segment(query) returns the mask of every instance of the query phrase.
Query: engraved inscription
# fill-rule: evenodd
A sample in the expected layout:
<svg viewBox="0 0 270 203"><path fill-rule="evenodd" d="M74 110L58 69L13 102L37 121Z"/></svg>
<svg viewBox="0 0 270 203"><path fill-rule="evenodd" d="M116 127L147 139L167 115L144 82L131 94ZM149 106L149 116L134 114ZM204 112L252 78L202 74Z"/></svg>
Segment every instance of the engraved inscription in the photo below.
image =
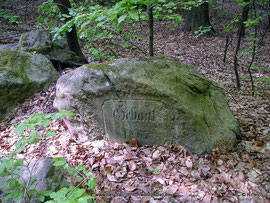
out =
<svg viewBox="0 0 270 203"><path fill-rule="evenodd" d="M140 128L138 129L132 130L128 130L124 129L123 132L125 136L126 141L127 140L131 140L133 138L137 138L139 140L147 138L148 134L148 131L146 130L141 130Z"/></svg>
<svg viewBox="0 0 270 203"><path fill-rule="evenodd" d="M172 123L168 119L171 112L167 109L163 103L158 101L138 100L109 100L105 101L102 107L103 112L104 126L106 134L111 138L122 141L129 141L133 138L136 138L139 143L146 144L151 144L154 139L160 140L164 140L164 137L171 134L172 127ZM168 143L171 142L170 136L168 138Z"/></svg>
<svg viewBox="0 0 270 203"><path fill-rule="evenodd" d="M122 121L126 120L135 121L150 122L154 122L155 120L155 109L154 109L150 111L146 110L147 111L139 111L135 108L137 107L133 107L129 110L126 110L126 111L122 109L123 105L119 105L119 107L118 107L113 111L113 115L112 116L116 119Z"/></svg>

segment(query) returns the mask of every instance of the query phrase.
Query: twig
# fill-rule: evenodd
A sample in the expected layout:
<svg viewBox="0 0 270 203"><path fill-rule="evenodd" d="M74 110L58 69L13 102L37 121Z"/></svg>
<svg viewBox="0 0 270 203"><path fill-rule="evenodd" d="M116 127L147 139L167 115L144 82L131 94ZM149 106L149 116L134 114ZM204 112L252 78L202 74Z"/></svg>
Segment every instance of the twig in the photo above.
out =
<svg viewBox="0 0 270 203"><path fill-rule="evenodd" d="M128 39L126 38L122 35L120 35L122 34L116 31L111 28L109 28L102 26L102 29L108 30L119 36L121 37L119 38L121 38L125 41L129 43L133 46L134 46L139 50L146 55L149 54L143 50L139 47L133 43Z"/></svg>
<svg viewBox="0 0 270 203"><path fill-rule="evenodd" d="M77 173L79 175L84 179L77 185L77 186L73 188L67 196L67 198L69 198L74 190L80 186L82 184L89 178L86 176L75 168L76 167L72 167L68 162L69 161L66 161L69 167L73 168ZM58 150L60 154L61 154L64 159L65 157L65 155L59 150Z"/></svg>
<svg viewBox="0 0 270 203"><path fill-rule="evenodd" d="M30 184L34 168L40 159L40 158L36 160L33 166L31 171L29 170L29 166L34 157L32 157L32 158L29 162L25 161L29 164L28 165L24 167L27 167L27 169L29 173L29 178L26 185L24 193L24 199L25 199L27 194L28 188L28 187Z"/></svg>
<svg viewBox="0 0 270 203"><path fill-rule="evenodd" d="M15 37L21 36L19 35L11 35L13 36L3 37L5 38L0 38L0 41L8 39L14 39L19 40Z"/></svg>
<svg viewBox="0 0 270 203"><path fill-rule="evenodd" d="M87 181L88 178L86 176L77 186L73 188L67 196L68 199L72 194L75 189L76 189L86 181ZM76 169L75 168L75 170L76 170Z"/></svg>

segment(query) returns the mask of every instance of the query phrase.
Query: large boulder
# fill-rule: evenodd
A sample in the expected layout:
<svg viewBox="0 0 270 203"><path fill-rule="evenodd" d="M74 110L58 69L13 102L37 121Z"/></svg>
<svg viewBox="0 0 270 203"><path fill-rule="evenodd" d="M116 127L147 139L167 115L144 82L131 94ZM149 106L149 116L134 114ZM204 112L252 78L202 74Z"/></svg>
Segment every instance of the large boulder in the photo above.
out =
<svg viewBox="0 0 270 203"><path fill-rule="evenodd" d="M55 69L50 61L44 56L40 55L36 55L32 56L31 54L23 52L10 50L7 49L0 51L0 121L5 113L10 111L14 108L17 103L23 102L26 98L30 96L34 93L48 87L52 83L59 77L59 73Z"/></svg>
<svg viewBox="0 0 270 203"><path fill-rule="evenodd" d="M64 38L53 40L53 35L47 30L34 30L27 33L22 34L18 46L18 50L19 50L27 52L35 52L39 54L46 55L50 60L54 61L58 61L62 63L64 63L71 64L75 66L77 65L84 64L84 59L80 57L73 52L71 51L65 38Z"/></svg>
<svg viewBox="0 0 270 203"><path fill-rule="evenodd" d="M53 165L54 161L52 158L43 158L39 159L32 159L29 163L25 163L26 167L22 167L20 173L20 178L19 182L29 181L30 178L33 178L35 180L33 182L28 189L28 190L32 189L36 189L36 190L44 193L45 191L50 190L54 192L58 191L59 190L64 187L67 187L72 185L71 181L66 177L67 171L62 168L63 167ZM5 190L9 189L8 188L6 181L11 178L9 177L0 177L0 184L5 185L7 185L5 187L0 189L0 202L6 197ZM39 201L38 197L34 197L28 202L33 203L38 203L42 201ZM10 203L14 202L16 201L9 200Z"/></svg>
<svg viewBox="0 0 270 203"><path fill-rule="evenodd" d="M76 116L64 120L73 135L81 137L87 137L92 140L102 135L106 138L118 141L128 141L135 137L139 144L153 144L162 145L166 143L176 145L183 145L190 151L196 153L202 153L207 152L222 143L231 147L237 142L237 136L239 133L239 125L229 107L223 90L213 82L207 79L192 67L183 64L164 57L156 57L148 59L124 59L102 64L91 64L83 66L59 78L56 88L56 97L53 105L59 110L70 110L74 112Z"/></svg>

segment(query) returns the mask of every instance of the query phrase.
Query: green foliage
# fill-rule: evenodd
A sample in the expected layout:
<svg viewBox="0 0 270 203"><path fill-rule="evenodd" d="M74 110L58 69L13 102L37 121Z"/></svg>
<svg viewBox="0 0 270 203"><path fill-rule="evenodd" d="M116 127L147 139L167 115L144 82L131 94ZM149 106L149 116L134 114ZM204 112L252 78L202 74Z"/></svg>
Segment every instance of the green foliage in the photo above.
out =
<svg viewBox="0 0 270 203"><path fill-rule="evenodd" d="M206 27L201 26L198 28L199 29L194 32L195 33L195 37L197 38L201 36L211 32L211 26L208 26Z"/></svg>
<svg viewBox="0 0 270 203"><path fill-rule="evenodd" d="M261 77L263 76L256 78L256 81L259 82L263 82L265 85L270 86L270 77ZM269 73L270 71L268 68L255 66L253 63L251 66L251 70L259 71L257 70L262 71L266 73Z"/></svg>
<svg viewBox="0 0 270 203"><path fill-rule="evenodd" d="M60 25L58 20L56 19L61 19L60 11L57 6L53 4L53 0L48 0L41 5L39 9L40 14L37 19L40 25L38 26L40 29L41 25L45 25L50 28L52 28L58 25Z"/></svg>
<svg viewBox="0 0 270 203"><path fill-rule="evenodd" d="M119 1L110 7L102 6L93 1L84 1L80 4L72 4L73 8L69 10L69 16L59 14L61 13L55 7L52 0L48 0L41 7L43 14L47 14L47 17L41 17L40 23L48 25L49 18L60 19L58 22L54 22L55 25L54 30L55 38L58 38L71 29L72 25L76 25L78 29L78 35L80 39L86 39L88 51L92 59L114 59L118 54L113 51L114 47L112 42L116 40L123 39L132 41L133 39L137 37L135 33L130 34L126 32L124 28L128 26L134 27L139 24L147 22L148 18L146 7L152 5L153 7L153 12L155 20L166 19L171 21L170 29L173 29L175 25L182 22L183 19L181 15L176 14L179 7L179 1L174 1L170 2L163 0L125 0ZM106 41L107 46L98 46L98 41ZM121 48L128 48L132 46L125 46L126 42L121 44ZM69 22L65 22L67 18Z"/></svg>
<svg viewBox="0 0 270 203"><path fill-rule="evenodd" d="M260 67L256 66L253 64L251 66L251 70L261 70L265 72L269 72L269 69L268 69L264 67Z"/></svg>
<svg viewBox="0 0 270 203"><path fill-rule="evenodd" d="M13 13L11 9L7 8L3 8L5 9L2 8L7 6L7 4L14 3L18 2L20 0L4 0L1 4L2 7L0 7L0 21L6 21L8 23L13 23L18 24L21 22L17 20L19 16L18 16ZM0 25L0 28L4 26L2 25Z"/></svg>
<svg viewBox="0 0 270 203"><path fill-rule="evenodd" d="M270 77L259 77L255 80L258 81L263 82L268 86L270 87Z"/></svg>
<svg viewBox="0 0 270 203"><path fill-rule="evenodd" d="M154 172L157 174L160 174L161 173L161 169L159 168L154 168Z"/></svg>
<svg viewBox="0 0 270 203"><path fill-rule="evenodd" d="M8 154L7 158L0 159L0 177L6 177L6 184L0 186L1 189L6 185L8 188L4 191L6 195L3 201L14 200L18 202L22 199L27 202L34 197L37 196L40 201L44 202L46 198L51 198L52 200L46 202L95 202L95 196L87 193L85 189L81 189L78 187L71 186L68 188L65 187L55 192L50 191L42 192L30 188L34 181L34 177L30 177L30 180L26 181L20 176L22 167L26 167L23 159L16 159L16 154L22 152L26 146L40 141L42 136L46 137L55 136L55 132L48 130L41 134L36 127L45 129L49 126L51 121L68 116L73 116L74 114L69 111L60 111L62 112L47 114L48 115L38 113L34 114L16 127L15 131L16 135L20 137L19 141L15 144L16 148L13 153ZM54 158L55 161L53 165L62 167L68 171L72 177L76 177L80 185L84 183L91 190L95 189L96 183L93 174L87 170L84 165L80 165L76 168L70 167L63 157ZM30 136L25 135L26 130Z"/></svg>
<svg viewBox="0 0 270 203"><path fill-rule="evenodd" d="M95 196L92 196L87 194L85 189L81 189L72 187L67 188L66 187L62 188L59 191L50 193L50 197L54 200L46 201L48 203L84 203L95 202ZM70 194L72 195L69 195Z"/></svg>

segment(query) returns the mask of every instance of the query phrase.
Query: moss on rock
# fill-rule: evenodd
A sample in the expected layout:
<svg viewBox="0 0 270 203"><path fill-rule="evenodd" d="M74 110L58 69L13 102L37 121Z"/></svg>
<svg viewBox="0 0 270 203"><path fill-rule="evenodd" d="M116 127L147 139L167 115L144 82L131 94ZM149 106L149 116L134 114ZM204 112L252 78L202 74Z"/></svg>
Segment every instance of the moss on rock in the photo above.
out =
<svg viewBox="0 0 270 203"><path fill-rule="evenodd" d="M114 70L114 68L112 66L108 65L114 61L110 61L110 62L99 63L93 64L86 64L84 65L86 68L95 70L99 70L107 72Z"/></svg>
<svg viewBox="0 0 270 203"><path fill-rule="evenodd" d="M170 59L167 57L151 57L146 59L130 58L117 60L105 63L85 65L63 76L58 80L57 87L56 98L53 105L60 110L73 110L81 121L68 119L67 123L73 135L88 136L92 140L91 127L86 128L87 124L92 122L93 118L99 125L99 127L105 129L106 135L110 139L120 141L128 141L135 137L139 144L156 144L161 145L166 143L176 145L180 144L186 147L190 151L196 153L204 153L214 148L216 142L221 139L225 139L233 146L237 141L237 136L239 133L239 126L230 109L223 90L217 86L214 82L209 80L192 67Z"/></svg>
<svg viewBox="0 0 270 203"><path fill-rule="evenodd" d="M38 91L47 86L58 78L58 73L54 68L51 62L44 56L40 55L36 55L32 56L31 54L24 52L5 49L5 50L0 51L0 90L0 120L2 119L3 115L13 109L17 103L23 102L24 100L35 92Z"/></svg>
<svg viewBox="0 0 270 203"><path fill-rule="evenodd" d="M21 37L19 42L18 49L19 50L27 52L35 52L39 54L46 55L48 58L58 60L65 62L81 63L85 60L81 58L82 57L76 55L73 51L70 50L67 41L64 39L59 39L53 40L53 37L49 30L35 30L28 33L24 33Z"/></svg>
<svg viewBox="0 0 270 203"><path fill-rule="evenodd" d="M18 45L17 50L21 50L22 46L23 48L23 43L28 39L29 33L23 33L21 36L21 38Z"/></svg>
<svg viewBox="0 0 270 203"><path fill-rule="evenodd" d="M30 54L23 52L15 51L6 49L0 52L0 73L6 71L10 73L15 77L21 77L25 83L29 82L29 80L26 73L25 74L24 68L29 66L30 65L30 61L29 61L32 56Z"/></svg>

